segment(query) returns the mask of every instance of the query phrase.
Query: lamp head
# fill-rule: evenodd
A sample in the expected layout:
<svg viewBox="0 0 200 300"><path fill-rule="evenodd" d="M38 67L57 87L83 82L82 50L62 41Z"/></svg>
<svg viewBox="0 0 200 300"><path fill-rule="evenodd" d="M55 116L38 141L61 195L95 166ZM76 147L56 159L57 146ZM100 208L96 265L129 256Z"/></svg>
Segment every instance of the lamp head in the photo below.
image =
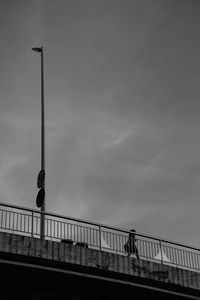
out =
<svg viewBox="0 0 200 300"><path fill-rule="evenodd" d="M42 47L36 47L32 48L33 51L38 52L42 52Z"/></svg>

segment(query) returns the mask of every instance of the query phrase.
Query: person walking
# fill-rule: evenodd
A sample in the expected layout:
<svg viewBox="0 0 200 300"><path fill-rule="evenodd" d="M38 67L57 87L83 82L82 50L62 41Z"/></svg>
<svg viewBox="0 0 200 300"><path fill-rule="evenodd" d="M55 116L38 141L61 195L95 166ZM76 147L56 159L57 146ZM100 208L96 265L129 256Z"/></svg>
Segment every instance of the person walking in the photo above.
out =
<svg viewBox="0 0 200 300"><path fill-rule="evenodd" d="M127 242L124 246L125 251L128 253L128 256L132 255L130 254L135 254L137 258L138 259L139 259L139 255L138 250L136 244L137 238L136 240L135 233L135 229L131 229L129 233L128 241Z"/></svg>

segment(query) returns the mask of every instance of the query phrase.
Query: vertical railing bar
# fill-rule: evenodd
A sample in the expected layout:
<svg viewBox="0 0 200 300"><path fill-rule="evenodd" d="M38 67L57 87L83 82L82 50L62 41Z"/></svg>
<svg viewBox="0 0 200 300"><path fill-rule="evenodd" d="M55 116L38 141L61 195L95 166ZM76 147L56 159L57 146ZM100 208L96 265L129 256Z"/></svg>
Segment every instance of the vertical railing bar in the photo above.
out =
<svg viewBox="0 0 200 300"><path fill-rule="evenodd" d="M27 222L26 221L27 217L24 213L24 233L26 233L26 226Z"/></svg>
<svg viewBox="0 0 200 300"><path fill-rule="evenodd" d="M62 221L61 224L61 239L64 239L64 221Z"/></svg>
<svg viewBox="0 0 200 300"><path fill-rule="evenodd" d="M25 234L26 232L26 228L27 222L26 221L27 217L25 213L24 215L24 220L23 229Z"/></svg>
<svg viewBox="0 0 200 300"><path fill-rule="evenodd" d="M60 230L60 237L62 240L62 233L63 221L61 221L60 225L61 223Z"/></svg>
<svg viewBox="0 0 200 300"><path fill-rule="evenodd" d="M116 234L117 246L117 251L119 251L119 236L120 235Z"/></svg>
<svg viewBox="0 0 200 300"><path fill-rule="evenodd" d="M87 226L85 233L86 241L90 246L90 240L88 236L88 227Z"/></svg>
<svg viewBox="0 0 200 300"><path fill-rule="evenodd" d="M65 227L66 229L66 223L64 223L64 240L66 237L66 232Z"/></svg>
<svg viewBox="0 0 200 300"><path fill-rule="evenodd" d="M94 247L95 245L95 230L93 227L92 231L89 231L91 236L91 243Z"/></svg>
<svg viewBox="0 0 200 300"><path fill-rule="evenodd" d="M50 237L50 226L49 217L47 220L47 236Z"/></svg>
<svg viewBox="0 0 200 300"><path fill-rule="evenodd" d="M38 218L36 214L35 219L35 233L37 236L38 228Z"/></svg>
<svg viewBox="0 0 200 300"><path fill-rule="evenodd" d="M120 233L119 247L119 251L122 252L122 245L123 237Z"/></svg>
<svg viewBox="0 0 200 300"><path fill-rule="evenodd" d="M30 230L30 215L28 215L28 233L32 232Z"/></svg>
<svg viewBox="0 0 200 300"><path fill-rule="evenodd" d="M2 218L2 228L6 227L4 225L5 216L5 212L6 211L2 210L3 213Z"/></svg>
<svg viewBox="0 0 200 300"><path fill-rule="evenodd" d="M73 225L70 223L68 223L68 231L69 237L71 237L74 241L75 239L74 233L73 230Z"/></svg>
<svg viewBox="0 0 200 300"><path fill-rule="evenodd" d="M27 233L29 233L29 215L27 215Z"/></svg>
<svg viewBox="0 0 200 300"><path fill-rule="evenodd" d="M180 252L181 260L181 266L184 266L184 252L181 248Z"/></svg>
<svg viewBox="0 0 200 300"><path fill-rule="evenodd" d="M184 252L185 260L185 265L187 268L188 263L187 256L187 251Z"/></svg>
<svg viewBox="0 0 200 300"><path fill-rule="evenodd" d="M12 212L11 226L13 233L14 231L14 218L15 212Z"/></svg>
<svg viewBox="0 0 200 300"><path fill-rule="evenodd" d="M179 255L179 251L176 247L176 253L177 261L177 265L180 265L180 259Z"/></svg>
<svg viewBox="0 0 200 300"><path fill-rule="evenodd" d="M151 241L147 244L150 245L148 247L148 251L149 255L148 253L149 257L152 257L152 251L153 253L152 248L152 242Z"/></svg>
<svg viewBox="0 0 200 300"><path fill-rule="evenodd" d="M189 256L189 268L191 265L191 259L190 252L188 258Z"/></svg>
<svg viewBox="0 0 200 300"><path fill-rule="evenodd" d="M61 228L61 222L62 221L58 220L58 239L60 239L60 238L61 234L60 236Z"/></svg>
<svg viewBox="0 0 200 300"><path fill-rule="evenodd" d="M80 226L79 227L79 239L80 243L82 239L82 228L84 227Z"/></svg>
<svg viewBox="0 0 200 300"><path fill-rule="evenodd" d="M175 247L175 250L176 262L177 267L179 263L179 257L178 256L177 249Z"/></svg>
<svg viewBox="0 0 200 300"><path fill-rule="evenodd" d="M5 230L7 226L7 211L4 212L6 212L5 217Z"/></svg>
<svg viewBox="0 0 200 300"><path fill-rule="evenodd" d="M3 217L4 215L3 220L3 226L1 227L6 228L6 211L4 211ZM4 224L5 224L5 225L4 226Z"/></svg>
<svg viewBox="0 0 200 300"><path fill-rule="evenodd" d="M51 218L51 235L50 233L51 237L51 239L52 239L54 235L53 231L54 233L54 222Z"/></svg>
<svg viewBox="0 0 200 300"><path fill-rule="evenodd" d="M30 216L26 215L26 220L27 218L26 225L26 233L30 232L29 231L29 217Z"/></svg>
<svg viewBox="0 0 200 300"><path fill-rule="evenodd" d="M34 213L32 210L31 215L31 235L32 239L34 235L34 227L33 229L34 225Z"/></svg>
<svg viewBox="0 0 200 300"><path fill-rule="evenodd" d="M183 251L183 262L184 266L186 266L185 255L185 251Z"/></svg>
<svg viewBox="0 0 200 300"><path fill-rule="evenodd" d="M75 239L73 231L73 225L71 223L67 223L67 225L68 237L72 237L70 238L74 240Z"/></svg>
<svg viewBox="0 0 200 300"><path fill-rule="evenodd" d="M28 215L26 215L26 220L27 218L25 229L27 233L28 231L28 224L29 226L28 218L29 220Z"/></svg>
<svg viewBox="0 0 200 300"><path fill-rule="evenodd" d="M196 253L193 253L193 268L196 269Z"/></svg>
<svg viewBox="0 0 200 300"><path fill-rule="evenodd" d="M27 215L26 229L26 232L29 233L29 215Z"/></svg>
<svg viewBox="0 0 200 300"><path fill-rule="evenodd" d="M20 212L20 231L22 231L22 216Z"/></svg>
<svg viewBox="0 0 200 300"><path fill-rule="evenodd" d="M18 230L18 212L17 214L16 227L17 232Z"/></svg>
<svg viewBox="0 0 200 300"><path fill-rule="evenodd" d="M29 231L29 217L30 216L26 215L26 220L27 218L26 224L26 228L25 226L26 232L27 234Z"/></svg>
<svg viewBox="0 0 200 300"><path fill-rule="evenodd" d="M71 231L73 238L73 239L76 243L76 237L75 224L70 224L71 226Z"/></svg>
<svg viewBox="0 0 200 300"><path fill-rule="evenodd" d="M50 218L50 237L51 239L53 235L52 232L52 220Z"/></svg>
<svg viewBox="0 0 200 300"><path fill-rule="evenodd" d="M13 229L12 227L13 231L13 235L15 230L14 231L15 224L14 226L15 220L15 213L13 211L13 227L12 225Z"/></svg>
<svg viewBox="0 0 200 300"><path fill-rule="evenodd" d="M87 228L85 226L83 229L83 242L84 240L87 244L87 240L85 238L85 233Z"/></svg>
<svg viewBox="0 0 200 300"><path fill-rule="evenodd" d="M193 269L194 267L194 253L191 253L191 265Z"/></svg>
<svg viewBox="0 0 200 300"><path fill-rule="evenodd" d="M200 254L196 253L197 257L197 269L199 269L199 255Z"/></svg>
<svg viewBox="0 0 200 300"><path fill-rule="evenodd" d="M22 222L21 230L23 233L24 225L24 216L25 215L21 214L22 218L21 216Z"/></svg>
<svg viewBox="0 0 200 300"><path fill-rule="evenodd" d="M147 258L149 258L148 254L148 250L147 241L145 241L145 254Z"/></svg>
<svg viewBox="0 0 200 300"><path fill-rule="evenodd" d="M4 219L4 210L2 210L2 221L1 228L5 227L3 226L4 222L3 223Z"/></svg>
<svg viewBox="0 0 200 300"><path fill-rule="evenodd" d="M94 228L92 232L93 238L93 245L95 246L96 243L95 238L95 230Z"/></svg>
<svg viewBox="0 0 200 300"><path fill-rule="evenodd" d="M195 268L198 269L198 255L195 251Z"/></svg>
<svg viewBox="0 0 200 300"><path fill-rule="evenodd" d="M2 227L3 222L2 224L3 221L3 210L1 210L1 229Z"/></svg>
<svg viewBox="0 0 200 300"><path fill-rule="evenodd" d="M50 218L48 219L49 225L48 224L49 229L49 237L51 240L51 219Z"/></svg>
<svg viewBox="0 0 200 300"><path fill-rule="evenodd" d="M39 236L40 232L40 227L41 217L37 217L37 233Z"/></svg>
<svg viewBox="0 0 200 300"><path fill-rule="evenodd" d="M102 230L101 225L99 225L99 248L101 252L102 248L101 237L101 228Z"/></svg>
<svg viewBox="0 0 200 300"><path fill-rule="evenodd" d="M22 231L24 234L25 230L24 231L25 227L25 225L24 227L25 221L25 216L22 212Z"/></svg>
<svg viewBox="0 0 200 300"><path fill-rule="evenodd" d="M192 267L193 263L193 256L191 252L190 254L190 269Z"/></svg>
<svg viewBox="0 0 200 300"><path fill-rule="evenodd" d="M10 230L11 219L10 214L11 216L11 212L8 212L8 229Z"/></svg>
<svg viewBox="0 0 200 300"><path fill-rule="evenodd" d="M49 236L49 218L46 218L46 225L47 223L46 228L46 232L48 238Z"/></svg>
<svg viewBox="0 0 200 300"><path fill-rule="evenodd" d="M160 249L161 257L161 264L163 264L163 253L162 246L162 242L163 241L159 240Z"/></svg>
<svg viewBox="0 0 200 300"><path fill-rule="evenodd" d="M50 240L52 237L52 221L53 220L49 219L49 234Z"/></svg>

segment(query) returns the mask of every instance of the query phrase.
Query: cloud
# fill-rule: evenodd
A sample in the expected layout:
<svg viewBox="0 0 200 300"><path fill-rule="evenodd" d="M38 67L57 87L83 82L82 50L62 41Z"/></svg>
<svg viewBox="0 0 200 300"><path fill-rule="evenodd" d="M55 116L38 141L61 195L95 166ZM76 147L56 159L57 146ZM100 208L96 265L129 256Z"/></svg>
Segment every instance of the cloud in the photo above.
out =
<svg viewBox="0 0 200 300"><path fill-rule="evenodd" d="M76 216L127 228L133 224L140 231L162 234L170 238L182 237L184 241L197 238L197 229L200 169L199 168L199 83L200 76L198 64L200 45L196 38L199 21L199 4L195 2L154 1L102 1L98 3L91 1L76 1L70 2L36 1L32 4L19 0L20 4L12 6L6 2L1 12L1 35L5 44L1 47L0 102L0 175L1 197L3 201L35 207L35 198L37 193L36 180L40 167L40 58L31 52L31 48L40 44L45 48L45 83L46 175L47 210L68 215ZM191 226L186 227L187 216L191 222Z"/></svg>

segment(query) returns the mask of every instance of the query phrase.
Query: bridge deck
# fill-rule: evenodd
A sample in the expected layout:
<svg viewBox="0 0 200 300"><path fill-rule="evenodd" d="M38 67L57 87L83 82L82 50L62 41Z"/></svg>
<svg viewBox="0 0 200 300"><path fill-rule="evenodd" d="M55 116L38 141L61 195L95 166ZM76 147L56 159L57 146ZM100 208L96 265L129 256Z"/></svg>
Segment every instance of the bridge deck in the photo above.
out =
<svg viewBox="0 0 200 300"><path fill-rule="evenodd" d="M139 293L141 299L145 299L151 295L156 299L196 299L200 299L200 273L157 263L143 259L138 259L79 246L70 245L59 242L45 240L7 233L0 232L0 272L4 275L1 282L2 288L2 293L7 294L11 293L10 285L13 291L17 290L20 293L26 289L26 298L30 291L34 291L33 296L38 293L46 295L65 294L67 293L73 296L69 299L106 299L110 298L121 299L125 297L121 294L129 296L135 293Z"/></svg>

